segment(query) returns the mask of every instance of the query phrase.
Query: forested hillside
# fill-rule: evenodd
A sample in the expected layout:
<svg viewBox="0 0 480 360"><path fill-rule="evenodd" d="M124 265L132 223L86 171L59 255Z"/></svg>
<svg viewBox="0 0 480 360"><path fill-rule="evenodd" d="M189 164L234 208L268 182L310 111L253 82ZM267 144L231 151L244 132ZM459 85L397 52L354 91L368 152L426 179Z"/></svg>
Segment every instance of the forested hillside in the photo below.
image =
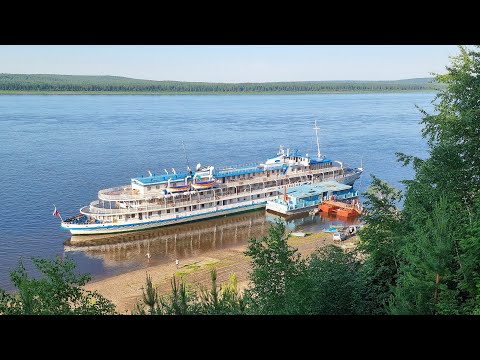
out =
<svg viewBox="0 0 480 360"><path fill-rule="evenodd" d="M5 92L118 92L141 93L266 93L309 92L313 93L322 92L357 92L412 91L422 91L435 90L438 84L433 83L433 78L422 78L392 81L325 81L291 82L247 83L215 83L144 80L113 76L52 75L46 74L0 74L0 91Z"/></svg>

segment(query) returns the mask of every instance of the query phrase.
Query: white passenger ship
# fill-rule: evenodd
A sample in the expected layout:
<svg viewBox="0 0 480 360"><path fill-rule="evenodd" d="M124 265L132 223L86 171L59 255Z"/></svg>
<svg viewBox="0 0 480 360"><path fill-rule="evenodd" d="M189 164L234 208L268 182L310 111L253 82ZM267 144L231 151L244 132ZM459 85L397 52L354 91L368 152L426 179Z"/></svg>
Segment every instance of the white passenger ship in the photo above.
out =
<svg viewBox="0 0 480 360"><path fill-rule="evenodd" d="M146 177L131 178L131 184L99 191L97 200L80 209L80 214L62 221L60 226L75 235L88 235L134 231L199 220L257 209L264 208L268 200L276 199L283 188L332 180L351 186L360 176L364 169L347 167L338 161L334 161L321 155L318 139L318 128L315 123L318 151L316 156L303 155L281 148L276 156L264 162L216 169L212 166L202 167L199 163L195 172L190 171L182 174L173 173L162 175L150 174Z"/></svg>

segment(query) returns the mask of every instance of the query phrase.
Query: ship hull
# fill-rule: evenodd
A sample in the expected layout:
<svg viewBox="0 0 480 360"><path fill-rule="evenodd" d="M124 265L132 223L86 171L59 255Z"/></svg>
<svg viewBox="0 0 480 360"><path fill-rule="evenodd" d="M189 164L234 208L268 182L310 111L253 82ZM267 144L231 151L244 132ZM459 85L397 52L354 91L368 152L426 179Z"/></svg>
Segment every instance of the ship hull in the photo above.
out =
<svg viewBox="0 0 480 360"><path fill-rule="evenodd" d="M183 223L198 221L221 216L225 216L233 214L265 208L267 199L261 199L264 201L249 202L249 204L239 205L235 207L227 208L203 213L168 219L150 220L136 223L112 224L94 224L80 225L62 224L62 228L70 231L72 235L96 235L117 233L138 231L166 226Z"/></svg>

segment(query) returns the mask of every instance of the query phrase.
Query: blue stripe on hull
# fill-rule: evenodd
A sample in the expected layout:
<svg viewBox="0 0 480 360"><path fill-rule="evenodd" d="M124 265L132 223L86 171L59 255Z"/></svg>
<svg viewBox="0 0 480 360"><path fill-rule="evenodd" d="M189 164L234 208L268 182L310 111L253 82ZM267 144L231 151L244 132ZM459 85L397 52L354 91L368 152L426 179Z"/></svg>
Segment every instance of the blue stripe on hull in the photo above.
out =
<svg viewBox="0 0 480 360"><path fill-rule="evenodd" d="M133 224L111 225L92 227L69 227L61 226L62 229L71 230L75 230L90 231L94 232L97 230L115 228L125 228L124 232L125 231L135 231L130 229L134 227L142 227L146 225L153 224L159 224L173 221L172 225L176 223L178 220L187 219L192 219L188 221L195 221L195 218L206 215L211 214L218 214L219 217L225 212L233 210L247 209L253 207L257 207L266 204L266 201L254 204L244 205L228 209L209 212L204 213L195 215L192 215L175 218L164 220L158 220L140 223ZM146 230L146 228L143 228L139 230ZM97 235L102 233L96 232Z"/></svg>

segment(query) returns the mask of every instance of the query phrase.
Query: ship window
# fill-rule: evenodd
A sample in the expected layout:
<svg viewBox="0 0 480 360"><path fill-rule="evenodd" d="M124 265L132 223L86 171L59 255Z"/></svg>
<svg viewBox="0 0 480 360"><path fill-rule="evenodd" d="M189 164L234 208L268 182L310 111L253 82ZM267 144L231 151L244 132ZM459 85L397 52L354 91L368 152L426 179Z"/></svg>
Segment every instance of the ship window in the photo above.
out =
<svg viewBox="0 0 480 360"><path fill-rule="evenodd" d="M131 214L131 218L135 218L135 214Z"/></svg>
<svg viewBox="0 0 480 360"><path fill-rule="evenodd" d="M194 210L198 207L195 205L194 205L192 206L192 210Z"/></svg>
<svg viewBox="0 0 480 360"><path fill-rule="evenodd" d="M260 194L257 194L257 198L261 197L260 196Z"/></svg>
<svg viewBox="0 0 480 360"><path fill-rule="evenodd" d="M150 212L149 211L148 216L152 216L152 212Z"/></svg>
<svg viewBox="0 0 480 360"><path fill-rule="evenodd" d="M158 185L157 184L156 189L159 189L161 187Z"/></svg>
<svg viewBox="0 0 480 360"><path fill-rule="evenodd" d="M118 215L118 219L122 219L124 217L122 215Z"/></svg>
<svg viewBox="0 0 480 360"><path fill-rule="evenodd" d="M158 215L161 215L162 212L160 211L158 211Z"/></svg>
<svg viewBox="0 0 480 360"><path fill-rule="evenodd" d="M167 209L167 213L170 213L170 209Z"/></svg>
<svg viewBox="0 0 480 360"><path fill-rule="evenodd" d="M175 208L175 212L178 212L180 210L177 208Z"/></svg>

